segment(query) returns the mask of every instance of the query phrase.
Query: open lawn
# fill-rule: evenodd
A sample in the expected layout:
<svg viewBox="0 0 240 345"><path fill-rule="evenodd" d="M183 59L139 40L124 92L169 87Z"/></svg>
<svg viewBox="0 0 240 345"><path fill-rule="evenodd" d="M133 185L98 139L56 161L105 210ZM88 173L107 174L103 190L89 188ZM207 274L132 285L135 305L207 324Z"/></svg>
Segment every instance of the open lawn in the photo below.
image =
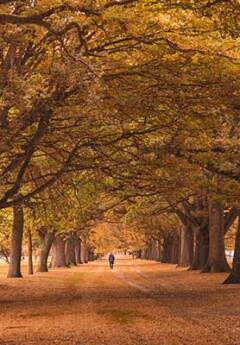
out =
<svg viewBox="0 0 240 345"><path fill-rule="evenodd" d="M5 265L0 265L0 345L48 345L52 344L77 345L101 345L105 344L118 345L192 345L240 345L240 287L220 285L226 274L200 274L196 272L188 272L173 265L156 263L149 261L118 258L114 270L110 272L106 260L101 260L74 268L53 270L48 273L39 273L32 276L26 276L22 279L8 279L4 278Z"/></svg>

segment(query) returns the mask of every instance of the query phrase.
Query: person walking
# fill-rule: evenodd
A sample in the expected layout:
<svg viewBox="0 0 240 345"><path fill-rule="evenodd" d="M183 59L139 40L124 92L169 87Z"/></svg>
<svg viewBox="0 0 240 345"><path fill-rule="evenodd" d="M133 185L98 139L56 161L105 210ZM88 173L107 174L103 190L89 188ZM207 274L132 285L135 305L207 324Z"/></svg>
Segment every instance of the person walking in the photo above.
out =
<svg viewBox="0 0 240 345"><path fill-rule="evenodd" d="M108 258L110 269L113 269L115 258L115 257L111 252Z"/></svg>

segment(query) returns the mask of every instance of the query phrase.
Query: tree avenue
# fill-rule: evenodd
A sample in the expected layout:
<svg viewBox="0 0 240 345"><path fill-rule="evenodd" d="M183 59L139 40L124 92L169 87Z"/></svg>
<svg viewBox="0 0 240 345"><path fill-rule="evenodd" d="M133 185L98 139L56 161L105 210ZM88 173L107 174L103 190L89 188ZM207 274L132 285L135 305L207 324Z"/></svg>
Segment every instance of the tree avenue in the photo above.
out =
<svg viewBox="0 0 240 345"><path fill-rule="evenodd" d="M0 224L0 257L10 260L8 277L22 277L21 264L22 248L28 246L29 274L33 273L32 253L39 253L38 271L47 272L50 267L67 267L87 262L103 251L118 248L129 248L139 257L175 264L204 272L231 272L225 283L240 283L240 264L239 217L240 174L239 166L240 54L239 24L237 19L240 10L238 1L149 1L145 0L47 1L0 1ZM225 253L225 238L232 230L236 236L233 264L228 263Z"/></svg>

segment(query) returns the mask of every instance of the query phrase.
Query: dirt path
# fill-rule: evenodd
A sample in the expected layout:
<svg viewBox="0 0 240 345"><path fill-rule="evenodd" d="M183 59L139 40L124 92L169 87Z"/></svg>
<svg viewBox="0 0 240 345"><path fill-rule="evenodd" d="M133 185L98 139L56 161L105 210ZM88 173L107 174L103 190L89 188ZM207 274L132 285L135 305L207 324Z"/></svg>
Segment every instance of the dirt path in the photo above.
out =
<svg viewBox="0 0 240 345"><path fill-rule="evenodd" d="M92 263L71 269L57 270L44 274L38 274L18 280L8 280L0 277L0 345L51 345L55 344L74 345L129 345L205 345L239 345L240 331L240 286L223 286L219 283L225 278L222 274L209 275L177 269L173 266L138 260L125 260L120 257L114 270L110 271L105 260Z"/></svg>

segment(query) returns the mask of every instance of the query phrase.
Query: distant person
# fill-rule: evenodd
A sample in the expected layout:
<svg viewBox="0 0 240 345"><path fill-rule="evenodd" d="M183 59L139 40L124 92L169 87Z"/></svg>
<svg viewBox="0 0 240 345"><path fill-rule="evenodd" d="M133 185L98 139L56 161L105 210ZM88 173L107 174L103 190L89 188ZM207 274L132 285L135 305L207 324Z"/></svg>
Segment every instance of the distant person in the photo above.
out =
<svg viewBox="0 0 240 345"><path fill-rule="evenodd" d="M108 258L110 268L113 269L115 258L115 257L111 252Z"/></svg>

